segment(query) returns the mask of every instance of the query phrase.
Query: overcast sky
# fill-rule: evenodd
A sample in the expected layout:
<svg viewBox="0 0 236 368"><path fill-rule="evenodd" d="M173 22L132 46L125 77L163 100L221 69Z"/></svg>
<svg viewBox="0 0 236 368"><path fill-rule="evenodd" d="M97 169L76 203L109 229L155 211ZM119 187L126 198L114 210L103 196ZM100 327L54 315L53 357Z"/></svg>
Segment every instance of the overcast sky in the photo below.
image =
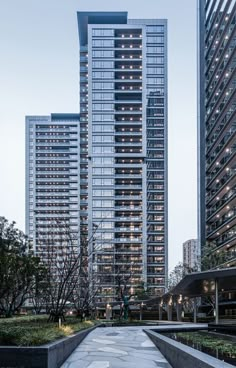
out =
<svg viewBox="0 0 236 368"><path fill-rule="evenodd" d="M98 0L88 0L84 1L74 0L0 0L0 159L0 215L17 222L17 226L24 230L25 218L25 115L46 115L52 112L79 112L79 48L76 11L128 11L130 18L167 18L169 31L168 51L169 55L168 69L169 97L169 269L173 268L177 262L182 261L182 243L186 240L197 236L197 141L196 86L196 0Z"/></svg>

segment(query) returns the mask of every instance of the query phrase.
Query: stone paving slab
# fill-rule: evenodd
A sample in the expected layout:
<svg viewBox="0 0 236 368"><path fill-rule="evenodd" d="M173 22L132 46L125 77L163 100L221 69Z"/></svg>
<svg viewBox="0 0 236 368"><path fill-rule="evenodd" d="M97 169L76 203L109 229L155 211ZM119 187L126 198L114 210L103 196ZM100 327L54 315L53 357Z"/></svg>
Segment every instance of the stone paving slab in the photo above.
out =
<svg viewBox="0 0 236 368"><path fill-rule="evenodd" d="M142 331L143 327L136 326L134 327L108 327L98 328L91 332L73 352L61 367L62 368L172 368L161 353L155 346L146 334Z"/></svg>

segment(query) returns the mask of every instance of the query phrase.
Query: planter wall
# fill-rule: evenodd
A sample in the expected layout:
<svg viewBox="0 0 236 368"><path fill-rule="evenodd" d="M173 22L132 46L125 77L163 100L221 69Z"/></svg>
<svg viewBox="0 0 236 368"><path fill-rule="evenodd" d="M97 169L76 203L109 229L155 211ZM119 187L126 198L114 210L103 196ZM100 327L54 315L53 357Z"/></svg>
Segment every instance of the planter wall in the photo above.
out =
<svg viewBox="0 0 236 368"><path fill-rule="evenodd" d="M172 366L174 368L191 368L195 367L200 368L235 368L232 365L221 361L204 353L203 353L185 345L175 341L169 338L157 333L150 330L144 330L156 346Z"/></svg>
<svg viewBox="0 0 236 368"><path fill-rule="evenodd" d="M81 331L74 335L54 342L46 345L35 347L20 347L4 346L0 347L0 368L59 368L63 363L69 356L73 351L83 340L90 332L96 328L96 326L91 328Z"/></svg>

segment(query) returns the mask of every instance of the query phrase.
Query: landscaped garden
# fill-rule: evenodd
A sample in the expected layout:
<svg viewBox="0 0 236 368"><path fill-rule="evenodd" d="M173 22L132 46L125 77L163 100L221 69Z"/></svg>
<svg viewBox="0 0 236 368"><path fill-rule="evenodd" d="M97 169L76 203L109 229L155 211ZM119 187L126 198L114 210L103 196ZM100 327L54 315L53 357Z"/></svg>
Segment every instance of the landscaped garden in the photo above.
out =
<svg viewBox="0 0 236 368"><path fill-rule="evenodd" d="M36 346L46 344L54 341L61 338L72 335L77 332L87 328L92 327L98 322L94 321L86 321L80 322L79 318L73 317L67 317L65 322L59 327L59 324L54 322L48 322L48 316L44 315L39 316L34 316L14 317L10 319L0 318L0 345L5 346Z"/></svg>
<svg viewBox="0 0 236 368"><path fill-rule="evenodd" d="M201 351L209 354L219 359L230 363L236 365L236 338L224 336L225 335L216 334L208 332L189 332L181 332L165 333L164 335L189 346Z"/></svg>

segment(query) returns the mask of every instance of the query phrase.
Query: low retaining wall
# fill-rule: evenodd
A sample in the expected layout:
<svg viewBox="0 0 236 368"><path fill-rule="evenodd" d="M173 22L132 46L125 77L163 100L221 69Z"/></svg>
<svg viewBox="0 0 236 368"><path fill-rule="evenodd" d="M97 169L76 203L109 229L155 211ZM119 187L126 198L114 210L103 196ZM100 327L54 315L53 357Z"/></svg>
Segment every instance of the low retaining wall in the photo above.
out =
<svg viewBox="0 0 236 368"><path fill-rule="evenodd" d="M195 367L200 368L235 368L230 364L226 363L219 360L206 354L192 348L168 338L150 330L143 330L150 338L156 346L161 352L173 368L191 368Z"/></svg>
<svg viewBox="0 0 236 368"><path fill-rule="evenodd" d="M4 346L0 347L0 368L59 368L74 350L92 330L94 330L97 326L81 331L74 335L54 342L46 345L35 347L20 347Z"/></svg>

